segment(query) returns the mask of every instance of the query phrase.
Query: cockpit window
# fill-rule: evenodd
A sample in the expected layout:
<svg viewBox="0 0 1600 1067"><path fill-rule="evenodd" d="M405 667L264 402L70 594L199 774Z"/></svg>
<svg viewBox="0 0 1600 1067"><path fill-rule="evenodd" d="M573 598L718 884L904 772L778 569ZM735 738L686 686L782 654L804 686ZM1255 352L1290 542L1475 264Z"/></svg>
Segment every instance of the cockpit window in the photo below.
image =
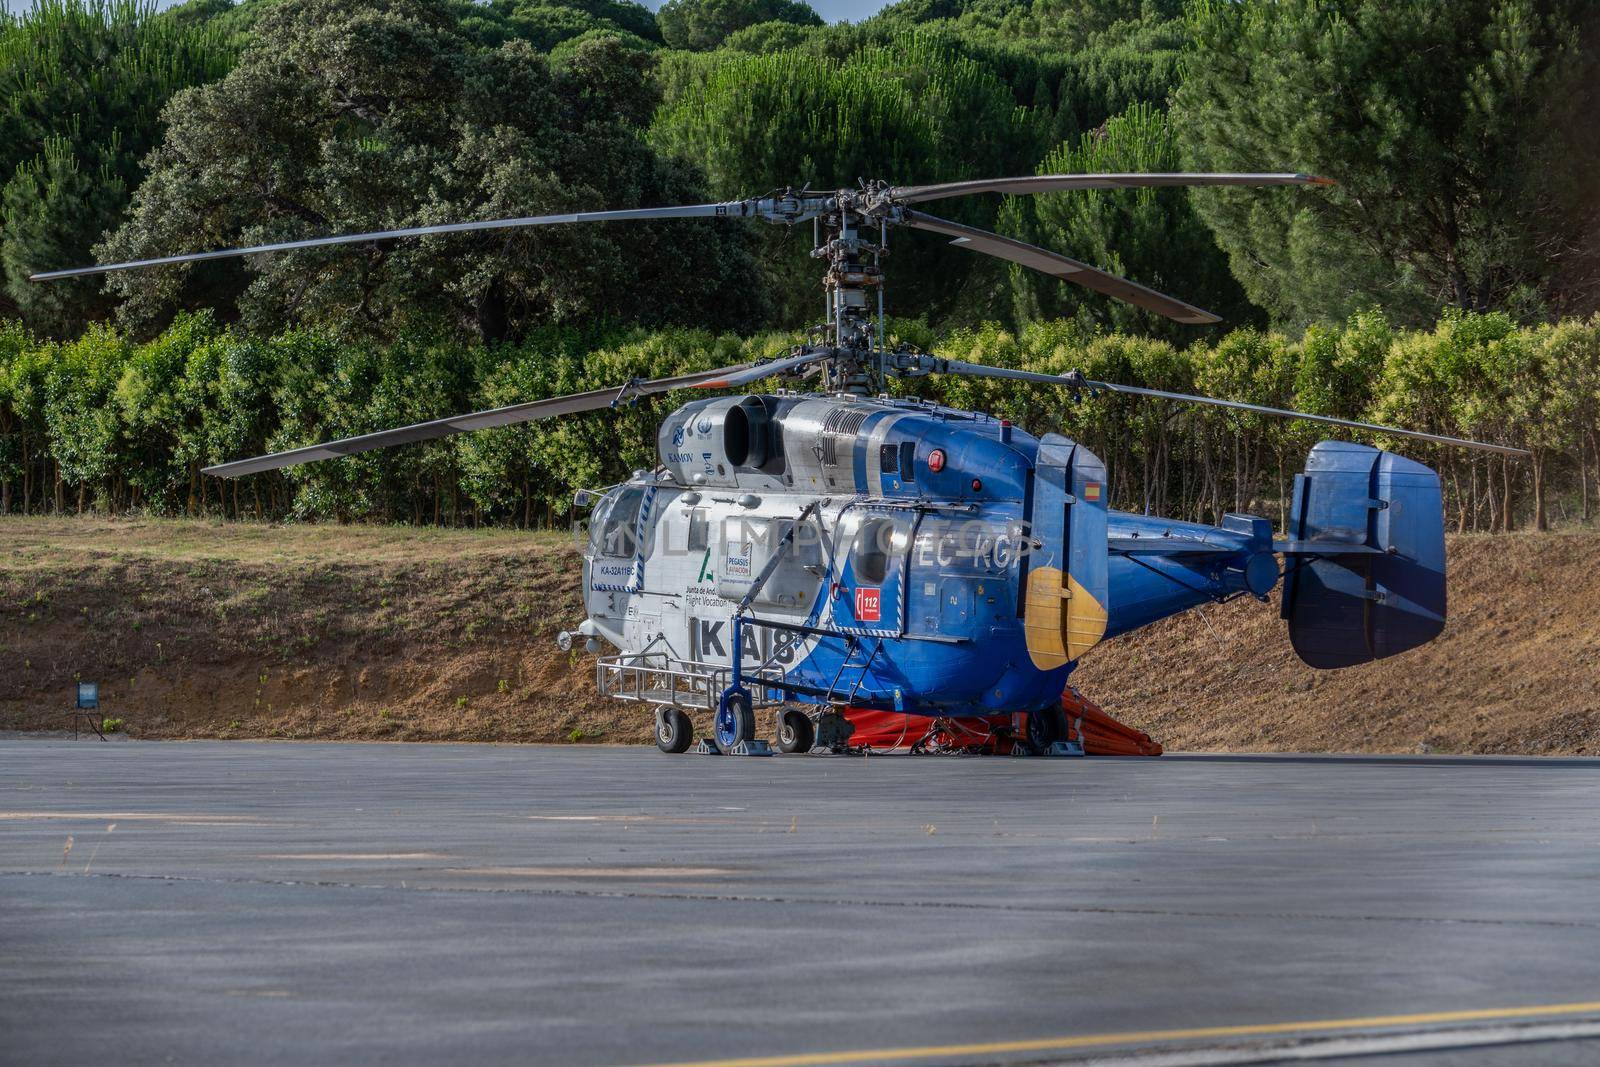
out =
<svg viewBox="0 0 1600 1067"><path fill-rule="evenodd" d="M644 491L642 488L629 488L622 491L610 504L598 521L599 532L596 546L602 556L633 559L638 549L636 527Z"/></svg>
<svg viewBox="0 0 1600 1067"><path fill-rule="evenodd" d="M853 543L850 558L856 581L869 584L881 584L887 576L893 559L904 554L909 543L909 528L904 521L891 517L873 517L862 521Z"/></svg>

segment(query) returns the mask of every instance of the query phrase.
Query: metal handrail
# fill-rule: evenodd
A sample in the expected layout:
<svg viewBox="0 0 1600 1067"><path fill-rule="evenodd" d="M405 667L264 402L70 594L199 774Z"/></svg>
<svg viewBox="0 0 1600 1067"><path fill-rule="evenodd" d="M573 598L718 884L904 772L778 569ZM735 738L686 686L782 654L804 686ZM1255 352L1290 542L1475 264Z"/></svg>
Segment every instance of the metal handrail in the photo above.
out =
<svg viewBox="0 0 1600 1067"><path fill-rule="evenodd" d="M596 681L600 694L621 700L703 710L715 710L722 693L730 683L733 672L731 666L703 662L679 660L664 653L629 653L598 659ZM781 688L786 681L786 670L781 667L765 667L743 673L756 684L752 696L755 707L772 706L782 701L767 698L767 688Z"/></svg>

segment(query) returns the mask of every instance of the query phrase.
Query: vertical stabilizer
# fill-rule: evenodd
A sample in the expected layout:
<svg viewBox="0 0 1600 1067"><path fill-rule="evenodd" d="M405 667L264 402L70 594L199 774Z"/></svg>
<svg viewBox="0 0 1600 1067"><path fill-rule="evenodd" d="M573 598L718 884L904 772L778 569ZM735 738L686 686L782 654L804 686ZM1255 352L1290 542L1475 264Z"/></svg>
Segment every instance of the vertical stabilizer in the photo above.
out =
<svg viewBox="0 0 1600 1067"><path fill-rule="evenodd" d="M1033 664L1041 670L1051 670L1076 660L1101 640L1106 632L1108 589L1107 510L1104 464L1087 449L1061 435L1047 434L1041 441L1036 465L1029 533L1036 545L1029 554L1024 619L1026 643Z"/></svg>
<svg viewBox="0 0 1600 1067"><path fill-rule="evenodd" d="M1296 653L1309 665L1320 668L1346 667L1391 656L1429 642L1443 630L1446 612L1445 557L1441 488L1437 474L1425 465L1372 447L1345 442L1323 441L1311 449L1305 472L1296 476L1287 541L1274 546L1288 558L1282 609Z"/></svg>

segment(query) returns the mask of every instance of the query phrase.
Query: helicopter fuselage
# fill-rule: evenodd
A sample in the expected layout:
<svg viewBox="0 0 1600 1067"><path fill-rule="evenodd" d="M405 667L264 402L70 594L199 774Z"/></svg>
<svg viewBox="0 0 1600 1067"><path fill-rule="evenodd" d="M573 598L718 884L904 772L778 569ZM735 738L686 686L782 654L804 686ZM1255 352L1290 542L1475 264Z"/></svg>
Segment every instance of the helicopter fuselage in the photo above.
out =
<svg viewBox="0 0 1600 1067"><path fill-rule="evenodd" d="M709 672L731 666L736 651L757 685L780 680L786 700L950 716L1035 710L1059 701L1075 659L1098 640L1242 590L1264 597L1279 577L1266 520L1231 515L1220 529L1107 510L1103 466L1085 449L1059 438L1042 440L993 417L902 398L777 394L711 399L688 404L666 418L659 432L660 466L606 492L593 513L584 564L587 620L581 632L630 656ZM1136 556L1108 552L1108 545L1141 539L1152 548ZM1068 472L1054 482L1042 475L1051 469ZM1049 457L1070 452L1068 468Z"/></svg>

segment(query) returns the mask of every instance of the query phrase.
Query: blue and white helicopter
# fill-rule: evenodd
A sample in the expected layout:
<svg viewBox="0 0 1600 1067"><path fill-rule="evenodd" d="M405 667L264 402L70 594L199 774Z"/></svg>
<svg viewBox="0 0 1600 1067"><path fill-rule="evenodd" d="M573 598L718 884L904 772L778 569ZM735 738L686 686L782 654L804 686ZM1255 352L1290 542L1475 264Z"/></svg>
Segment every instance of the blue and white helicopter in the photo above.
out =
<svg viewBox="0 0 1600 1067"><path fill-rule="evenodd" d="M1054 252L924 213L912 205L963 195L1146 187L1329 184L1308 174L1061 174L907 187L878 182L822 194L802 190L735 202L478 221L326 237L43 273L35 281L331 245L505 228L629 220L730 218L813 225L813 256L825 263L826 322L784 357L471 413L215 466L204 473L232 477L479 429L601 409L684 389L735 393L686 402L659 427L659 466L577 502L594 506L581 576L588 617L560 638L599 654L596 679L603 694L653 707L659 748L681 753L692 745L694 711L714 722L701 751L764 755L771 747L756 736L756 710L773 707L779 750L846 749L852 709L899 712L925 742L952 719L993 723L1021 712L1017 751L1070 752L1060 700L1076 661L1099 642L1208 602L1248 595L1263 601L1282 581L1281 611L1297 654L1315 668L1343 667L1394 655L1434 639L1445 625L1445 561L1440 479L1426 466L1367 445L1322 441L1295 480L1287 535L1276 539L1268 519L1228 514L1217 527L1113 511L1107 507L1105 465L1084 446L1056 434L1035 437L992 416L886 395L886 378L957 374L1052 384L1071 394L1120 393L1190 402L1503 452L1501 446L1219 399L957 361L884 341L882 261L894 226L945 234L959 246L1052 275L1187 324L1219 322L1213 314ZM746 386L819 377L820 390L742 393Z"/></svg>

